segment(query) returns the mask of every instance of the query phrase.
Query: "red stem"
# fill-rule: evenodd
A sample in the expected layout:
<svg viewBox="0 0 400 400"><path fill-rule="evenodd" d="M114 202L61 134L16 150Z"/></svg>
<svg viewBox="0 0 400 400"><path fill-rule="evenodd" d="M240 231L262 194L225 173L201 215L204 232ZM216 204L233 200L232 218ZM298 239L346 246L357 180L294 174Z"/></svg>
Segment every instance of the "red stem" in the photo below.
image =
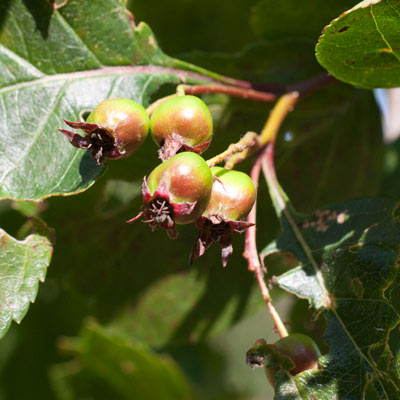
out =
<svg viewBox="0 0 400 400"><path fill-rule="evenodd" d="M258 268L261 268L258 252L256 244L256 211L257 199L252 209L247 218L247 222L255 224L246 230L245 237L245 247L244 256L248 262L248 268L251 272ZM262 151L257 158L251 170L250 175L256 190L258 189L259 177L261 169L262 161L262 157L264 156L264 152Z"/></svg>
<svg viewBox="0 0 400 400"><path fill-rule="evenodd" d="M276 327L278 334L282 337L288 336L288 332L278 313L272 303L264 278L264 271L261 265L256 244L256 226L252 226L246 230L245 249L244 256L248 262L248 269L254 272L261 294ZM258 187L259 177L263 160L266 156L270 158L270 151L272 147L272 161L273 159L273 143L270 143L260 152L254 164L250 173L250 176L257 190ZM247 222L256 223L256 202L247 218Z"/></svg>
<svg viewBox="0 0 400 400"><path fill-rule="evenodd" d="M232 97L235 97L257 101L266 102L271 102L277 100L277 95L273 93L263 92L255 90L238 87L223 85L185 85L184 90L185 94L189 94L196 95L200 94L219 93L228 95Z"/></svg>
<svg viewBox="0 0 400 400"><path fill-rule="evenodd" d="M287 87L287 92L297 91L302 96L309 94L312 92L337 81L333 76L327 73L323 73L308 79Z"/></svg>

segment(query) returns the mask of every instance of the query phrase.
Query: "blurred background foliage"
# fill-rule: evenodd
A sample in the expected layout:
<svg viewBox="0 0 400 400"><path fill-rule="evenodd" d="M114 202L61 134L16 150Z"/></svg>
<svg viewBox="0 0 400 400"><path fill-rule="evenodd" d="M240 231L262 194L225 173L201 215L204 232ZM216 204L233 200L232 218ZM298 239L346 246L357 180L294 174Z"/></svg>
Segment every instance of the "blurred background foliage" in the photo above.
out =
<svg viewBox="0 0 400 400"><path fill-rule="evenodd" d="M260 336L271 342L278 339L254 281L242 257L243 236L234 239L234 256L225 270L221 267L219 249L215 245L191 267L187 264L196 233L192 226L182 226L178 240L170 241L164 232L152 232L143 224L128 225L123 222L136 214L140 206L140 181L157 163L156 146L149 140L133 158L110 163L106 172L91 189L77 196L51 198L40 203L0 201L0 226L14 237L29 216L38 215L57 232L57 242L45 283L40 285L38 297L20 326L14 324L0 344L0 399L167 399L252 400L272 398L273 393L261 370L252 371L245 364L245 352ZM127 4L136 22L145 21L151 26L163 50L168 54L225 75L258 83L291 84L323 72L314 57L314 46L323 27L343 11L354 5L354 1L310 0L300 6L292 0L197 1L191 0L152 1L132 0ZM380 117L372 92L337 83L303 99L284 124L277 147L278 173L282 184L298 211L308 212L320 206L346 199L377 195L398 196L399 144L383 145ZM204 97L214 117L215 139L207 157L218 153L248 130L260 131L271 106L217 95ZM272 294L278 309L294 331L310 334L326 350L321 338L325 320L315 318L307 303L273 289ZM259 189L258 241L261 248L278 235L279 226L264 184ZM268 260L269 278L287 268L288 260L277 256ZM170 93L175 89L166 85L157 93L157 97ZM248 161L239 167L248 172L252 162ZM149 388L161 387L152 398ZM134 383L147 381L147 389Z"/></svg>

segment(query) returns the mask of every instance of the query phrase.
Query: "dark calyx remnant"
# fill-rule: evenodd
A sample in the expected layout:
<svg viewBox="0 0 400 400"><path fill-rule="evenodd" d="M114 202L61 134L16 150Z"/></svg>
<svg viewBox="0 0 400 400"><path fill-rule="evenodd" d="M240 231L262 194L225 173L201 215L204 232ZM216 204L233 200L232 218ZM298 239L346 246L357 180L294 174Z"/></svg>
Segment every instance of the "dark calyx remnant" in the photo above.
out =
<svg viewBox="0 0 400 400"><path fill-rule="evenodd" d="M179 216L190 214L196 206L197 202L189 202L175 203L171 201L169 193L169 186L167 182L162 179L153 195L151 195L145 176L142 184L143 204L142 209L137 216L125 222L132 223L143 217L143 222L148 223L153 231L159 227L165 229L169 237L173 239L177 237L175 218Z"/></svg>
<svg viewBox="0 0 400 400"><path fill-rule="evenodd" d="M192 252L191 263L197 258L203 255L213 242L217 242L221 245L222 261L223 265L225 268L233 252L232 241L232 233L242 233L247 228L255 224L244 221L239 221L225 220L222 216L214 215L216 216L200 217L196 222L197 227L200 229L199 235L196 241Z"/></svg>
<svg viewBox="0 0 400 400"><path fill-rule="evenodd" d="M78 148L90 150L91 153L97 165L100 165L104 163L105 158L119 158L123 155L119 150L115 139L112 135L110 131L96 124L70 121L65 120L66 123L73 128L82 130L86 132L86 136L82 136L76 133L67 130L59 129L60 132L64 134L72 145Z"/></svg>
<svg viewBox="0 0 400 400"><path fill-rule="evenodd" d="M176 225L174 219L174 211L172 206L166 198L161 197L157 197L153 198L148 202L146 202L146 195L144 195L144 203L142 209L137 216L125 222L130 223L137 221L142 218L142 222L147 223L153 231L159 227L165 229L170 237L174 239L177 237Z"/></svg>
<svg viewBox="0 0 400 400"><path fill-rule="evenodd" d="M154 198L147 206L143 212L145 218L144 222L149 224L152 230L155 230L159 226L163 227L168 230L175 225L173 217L174 215L173 208L168 201L164 198Z"/></svg>

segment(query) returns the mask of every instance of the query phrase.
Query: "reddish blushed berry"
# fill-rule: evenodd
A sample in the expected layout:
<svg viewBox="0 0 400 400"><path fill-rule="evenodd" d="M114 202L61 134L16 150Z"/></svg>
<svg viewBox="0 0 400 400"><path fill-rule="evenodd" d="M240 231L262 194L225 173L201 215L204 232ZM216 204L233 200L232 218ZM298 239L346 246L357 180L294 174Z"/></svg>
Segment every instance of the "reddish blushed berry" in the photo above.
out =
<svg viewBox="0 0 400 400"><path fill-rule="evenodd" d="M221 167L213 167L211 170L214 177L214 182L210 200L204 214L195 222L200 231L192 253L192 261L202 255L213 242L217 242L221 245L222 251L222 261L225 267L233 251L231 241L232 233L240 233L253 224L244 221L254 204L256 197L256 191L253 183L249 176L243 172L228 170Z"/></svg>
<svg viewBox="0 0 400 400"><path fill-rule="evenodd" d="M293 376L303 371L311 369L318 369L318 361L321 354L318 347L312 338L303 334L294 333L278 340L275 345L279 353L282 355L288 356L294 362L295 366L290 371Z"/></svg>
<svg viewBox="0 0 400 400"><path fill-rule="evenodd" d="M147 136L149 128L149 118L144 107L132 100L123 98L114 98L105 100L98 104L94 110L89 115L86 122L82 122L64 121L70 126L75 129L79 129L85 132L85 136L66 130L60 129L74 147L90 150L91 154L98 165L104 163L105 158L116 159L128 157L143 143Z"/></svg>
<svg viewBox="0 0 400 400"><path fill-rule="evenodd" d="M289 371L292 375L296 375L301 372L312 369L318 369L319 365L320 350L314 340L303 334L294 333L280 339L273 345L281 356L285 356L290 358L294 365ZM275 386L275 380L274 376L279 369L274 369L266 368L266 374L268 379L273 386Z"/></svg>
<svg viewBox="0 0 400 400"><path fill-rule="evenodd" d="M126 222L133 222L143 216L144 222L148 223L153 230L159 227L166 229L170 237L175 238L177 235L176 228L176 224L187 224L193 222L199 218L206 208L210 199L213 180L211 171L202 157L194 153L188 152L184 152L174 156L158 166L150 173L148 179L144 178L142 189L143 195L143 208L139 215Z"/></svg>
<svg viewBox="0 0 400 400"><path fill-rule="evenodd" d="M213 128L213 123L211 114L205 103L197 97L189 95L175 97L167 100L158 107L156 109L151 116L150 123L150 132L155 142L161 147L159 151L160 158L164 161L174 155L181 150L190 151L200 154L208 148L211 140Z"/></svg>

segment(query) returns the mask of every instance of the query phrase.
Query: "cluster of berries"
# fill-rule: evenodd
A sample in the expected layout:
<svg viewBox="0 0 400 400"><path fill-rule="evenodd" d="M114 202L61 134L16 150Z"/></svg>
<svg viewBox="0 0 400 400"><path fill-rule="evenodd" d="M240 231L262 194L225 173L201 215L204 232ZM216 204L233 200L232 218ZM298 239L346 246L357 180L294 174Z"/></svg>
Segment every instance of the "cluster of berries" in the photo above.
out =
<svg viewBox="0 0 400 400"><path fill-rule="evenodd" d="M210 144L213 131L213 123L210 111L202 100L194 96L183 95L170 98L161 103L152 113L150 119L144 107L129 99L119 98L109 99L102 102L91 112L85 122L64 121L71 127L84 132L85 136L66 130L60 130L75 147L89 150L97 164L102 164L106 158L115 159L127 157L134 153L144 141L149 131L159 148L159 155L162 161L143 181L142 189L143 197L143 205L139 215L126 222L132 222L142 218L153 230L159 227L165 229L171 238L177 238L176 224L185 224L194 223L199 229L199 235L194 247L191 260L201 256L213 242L218 242L222 248L222 260L224 267L232 253L231 237L234 232L242 232L251 225L244 220L252 208L256 197L256 192L252 181L249 176L242 172L216 167L211 168L200 155Z"/></svg>

